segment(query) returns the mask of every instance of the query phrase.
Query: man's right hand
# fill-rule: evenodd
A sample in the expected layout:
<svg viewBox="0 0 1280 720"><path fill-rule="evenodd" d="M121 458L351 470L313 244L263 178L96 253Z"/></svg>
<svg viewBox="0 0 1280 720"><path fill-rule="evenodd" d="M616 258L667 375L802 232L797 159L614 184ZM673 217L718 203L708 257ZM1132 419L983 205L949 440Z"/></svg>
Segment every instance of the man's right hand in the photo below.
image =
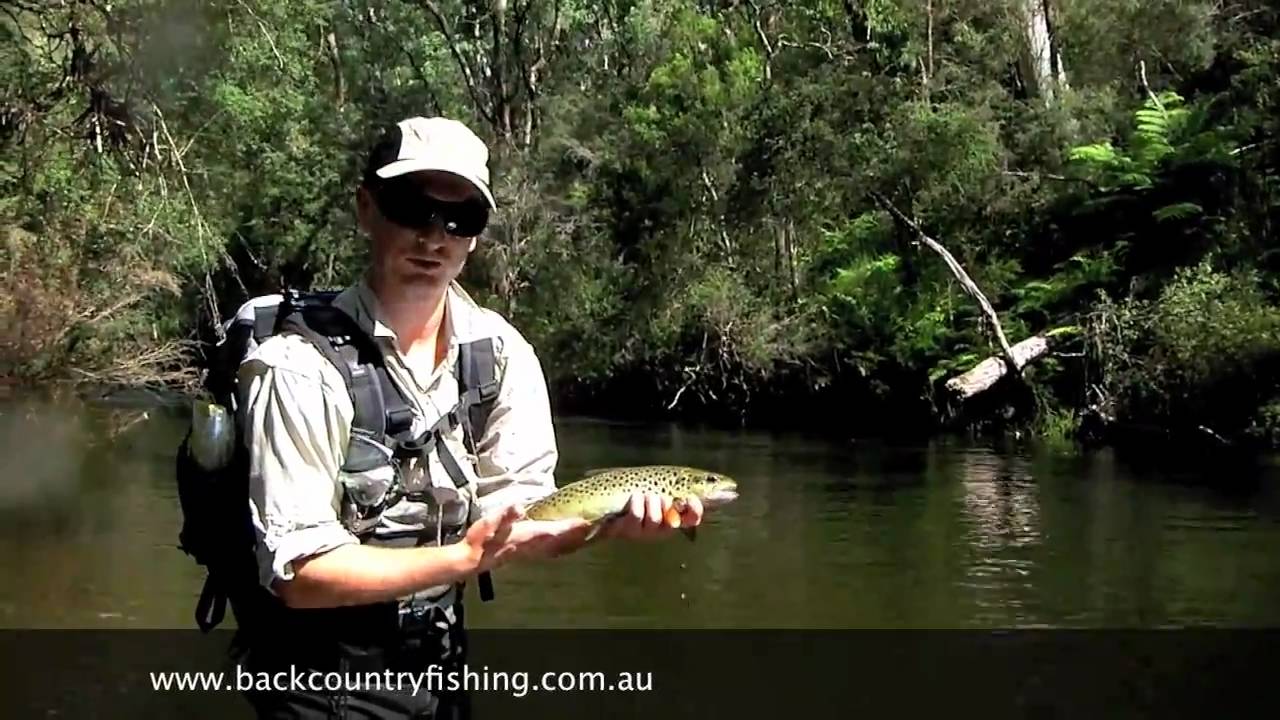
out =
<svg viewBox="0 0 1280 720"><path fill-rule="evenodd" d="M546 521L526 520L518 507L511 507L480 519L469 528L462 541L441 547L388 548L352 543L294 561L295 576L291 581L274 580L273 588L289 607L321 608L389 601L428 587L455 582L493 568L514 557L554 557L581 547L592 526L584 520Z"/></svg>
<svg viewBox="0 0 1280 720"><path fill-rule="evenodd" d="M509 506L498 512L481 518L469 528L463 541L478 572L494 569L515 556L548 558L566 554L584 545L592 524L580 519L544 521L522 519L524 513L517 506Z"/></svg>

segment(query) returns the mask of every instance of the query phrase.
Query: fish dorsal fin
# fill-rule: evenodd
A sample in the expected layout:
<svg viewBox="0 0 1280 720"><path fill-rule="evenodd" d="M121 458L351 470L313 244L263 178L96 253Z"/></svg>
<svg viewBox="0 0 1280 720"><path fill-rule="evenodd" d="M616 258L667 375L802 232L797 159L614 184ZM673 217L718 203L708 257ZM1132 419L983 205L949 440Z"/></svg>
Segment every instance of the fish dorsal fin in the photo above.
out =
<svg viewBox="0 0 1280 720"><path fill-rule="evenodd" d="M608 467L590 468L584 471L582 477L585 478L614 471L625 469L625 466L615 466L613 467Z"/></svg>

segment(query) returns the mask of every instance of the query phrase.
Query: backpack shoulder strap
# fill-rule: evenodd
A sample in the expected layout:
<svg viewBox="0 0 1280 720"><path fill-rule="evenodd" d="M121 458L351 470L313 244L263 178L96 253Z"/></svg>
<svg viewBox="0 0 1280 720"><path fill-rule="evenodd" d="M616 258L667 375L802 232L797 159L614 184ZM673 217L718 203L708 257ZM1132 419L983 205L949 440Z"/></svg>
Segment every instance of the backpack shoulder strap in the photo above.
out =
<svg viewBox="0 0 1280 720"><path fill-rule="evenodd" d="M493 338L484 338L459 345L458 374L460 399L466 411L463 415L464 435L469 450L475 454L477 444L484 433L499 393L501 383L497 376L496 357Z"/></svg>
<svg viewBox="0 0 1280 720"><path fill-rule="evenodd" d="M387 436L401 436L409 431L413 419L412 407L391 379L381 352L376 343L345 313L329 304L331 297L322 298L320 302L300 302L296 296L287 296L275 310L274 332L294 332L310 342L340 373L351 397L354 413L352 429L380 442ZM259 328L265 323L265 318L259 318Z"/></svg>
<svg viewBox="0 0 1280 720"><path fill-rule="evenodd" d="M497 376L496 355L492 337L460 344L457 372L461 411L459 419L464 429L464 440L469 451L475 455L479 439L483 436L501 387L501 382ZM495 597L491 573L487 571L478 576L478 587L481 600L486 603ZM471 509L473 515L478 509L474 503Z"/></svg>

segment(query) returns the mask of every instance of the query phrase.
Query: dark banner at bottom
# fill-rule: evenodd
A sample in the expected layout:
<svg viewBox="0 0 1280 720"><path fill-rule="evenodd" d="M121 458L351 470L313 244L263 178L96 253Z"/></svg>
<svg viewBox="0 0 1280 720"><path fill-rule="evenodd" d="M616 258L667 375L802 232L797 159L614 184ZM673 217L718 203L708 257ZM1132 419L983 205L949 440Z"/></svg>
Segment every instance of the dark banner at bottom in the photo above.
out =
<svg viewBox="0 0 1280 720"><path fill-rule="evenodd" d="M231 632L0 630L5 718L115 717L250 718L255 715L245 693L309 693L324 699L316 707L337 717L362 717L384 693L463 698L469 716L477 719L594 717L627 718L789 717L816 713L852 717L919 717L941 713L984 718L1254 717L1275 713L1266 691L1280 667L1280 630L810 631L577 631L476 630L469 634L469 654L463 666L404 666L381 671L353 666L324 671L292 666L252 672L228 658ZM395 711L370 716L397 717Z"/></svg>

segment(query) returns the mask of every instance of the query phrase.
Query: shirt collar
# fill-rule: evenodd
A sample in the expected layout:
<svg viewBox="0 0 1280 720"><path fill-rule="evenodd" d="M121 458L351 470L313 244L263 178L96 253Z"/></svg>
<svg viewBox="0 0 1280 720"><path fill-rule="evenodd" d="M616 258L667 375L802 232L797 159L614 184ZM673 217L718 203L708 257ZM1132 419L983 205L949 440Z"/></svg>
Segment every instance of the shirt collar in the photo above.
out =
<svg viewBox="0 0 1280 720"><path fill-rule="evenodd" d="M354 319L360 328L375 338L384 338L390 341L393 347L398 347L396 334L386 321L377 297L364 277L356 283L343 290L334 300L334 305ZM446 291L445 332L451 348L462 342L472 341L476 327L474 316L479 309L478 304L454 281Z"/></svg>
<svg viewBox="0 0 1280 720"><path fill-rule="evenodd" d="M342 291L333 301L333 305L351 317L364 332L376 338L387 338L394 342L397 338L395 333L387 323L377 298L365 279L361 280Z"/></svg>

